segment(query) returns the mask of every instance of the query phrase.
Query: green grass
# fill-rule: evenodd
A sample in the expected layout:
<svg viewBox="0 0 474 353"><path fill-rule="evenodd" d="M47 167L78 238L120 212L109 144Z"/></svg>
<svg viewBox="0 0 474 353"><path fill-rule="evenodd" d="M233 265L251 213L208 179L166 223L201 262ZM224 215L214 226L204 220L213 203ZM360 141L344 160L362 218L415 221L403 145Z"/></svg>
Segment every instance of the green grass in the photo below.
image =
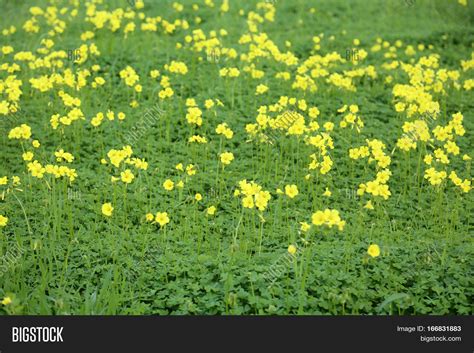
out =
<svg viewBox="0 0 474 353"><path fill-rule="evenodd" d="M409 155L397 149L391 156L390 199L374 201L375 211L362 208L369 198L354 196L359 184L375 178L374 165L348 159L348 150L376 137L385 143L390 155L402 133L404 117L394 111L392 90L395 83L409 84L408 76L400 68L390 71L380 66L393 60L408 62L438 52L440 67L460 71L460 84L473 77L472 70L463 72L459 61L472 58L474 4L463 7L454 0L416 0L411 6L400 0L366 0L276 1L276 20L258 26L284 52L287 39L300 64L313 54L313 37L324 32L320 55L336 52L344 58L355 37L369 54L358 66L374 65L379 77L356 79L357 92L344 90L317 79L318 92L292 90L292 82L273 78L278 71L296 72L297 66L288 67L271 59L258 59L255 65L266 73L262 79L253 79L241 69L247 64L238 59L207 63L206 54L174 47L195 29L228 31L222 45L246 53L249 45L238 45L238 39L248 31L246 17L238 16L239 9L256 11L256 1L231 2L229 13L219 13L220 0L212 10L199 1L202 24L195 24L190 1L180 1L186 8L180 13L173 12L172 1L145 1L145 15L187 20L191 28L173 33L135 31L124 40L122 29L115 33L102 28L92 40L102 53L80 65L64 59L64 66L76 70L98 64L107 83L95 91L89 84L78 92L66 87L65 92L81 99L85 121L76 121L62 133L52 129L49 121L52 114L67 112L58 95L59 86L43 94L30 86L29 78L51 73L49 69L29 70L24 61L16 75L23 83L19 112L1 117L0 177L18 175L23 183L0 202L0 214L10 218L6 227L0 227L0 248L3 254L13 254L0 279L0 296L10 296L14 302L0 308L6 314L395 314L473 314L473 192L463 193L448 180L439 189L428 184L417 164L427 147L420 143ZM313 148L295 137L282 136L275 147L251 141L244 126L255 122L258 106L274 104L282 96L303 98L321 111L318 122L335 121L332 171L305 181ZM122 149L127 132L157 103L165 111L156 124L150 125L132 146L135 157L145 158L150 165L128 185L110 182L111 168L100 163L110 149ZM473 92L446 87L447 95L432 94L442 107L439 123L445 124L458 110L464 114L465 136L456 140L462 155L450 158L449 170L455 169L461 178L473 179L470 164L460 159L465 152L473 156ZM35 35L21 30L31 4L0 0L3 29L15 24L17 33L0 37L0 46L12 45L16 52L37 50L40 37L50 29L41 18L41 29ZM73 154L78 177L70 186L65 179L31 177L22 158L23 148L33 151L41 164L55 163L54 152L61 148ZM273 194L261 222L256 209L244 209L233 193L241 179L253 180ZM64 33L55 37L53 50L73 50L81 46L80 34L95 27L84 19L85 7L81 5L77 18L68 21ZM346 225L343 231L314 227L304 236L298 222L311 222L311 214L324 208L338 209ZM365 127L359 135L339 128L337 110L345 104L358 104ZM166 179L178 180L177 163L197 165L198 173L186 179L185 189L168 192L161 186ZM399 39L404 43L397 59L384 59L384 52L370 52L378 36L392 44ZM8 139L9 130L26 122L42 147L31 149L31 143ZM203 112L203 127L193 129L186 121L186 98L195 98ZM139 75L143 91L139 96L120 79L119 72L129 64ZM174 97L159 101L159 80L149 78L153 68L170 77ZM110 110L128 115L123 122L105 120L98 129L89 123L94 114ZM145 213L168 212L171 221L162 229L145 221ZM163 66L174 60L185 62L190 72L183 76L167 73ZM299 194L294 200L274 192L288 184L298 184ZM223 121L235 132L231 140L223 139L213 131ZM219 78L220 67L240 67L239 79ZM236 159L222 170L218 154L223 151L232 151ZM434 45L410 57L404 54L405 46ZM206 111L203 106L205 99L220 99L225 106ZM188 139L194 132L207 137L209 144L189 144ZM101 215L101 204L111 201L115 211L110 219ZM380 245L381 256L370 259L366 250L371 243ZM272 285L265 276L279 264L281 270ZM129 4L116 0L97 6L111 9ZM271 89L259 97L254 90L261 82ZM331 68L331 73L355 67L349 62ZM288 245L299 244L295 257L288 257ZM216 216L207 216L205 209L217 205ZM333 192L330 198L321 196L327 186ZM12 54L3 56L2 62L13 63ZM129 104L135 97L141 105L134 109ZM194 202L194 194L202 193L203 201ZM384 81L389 74L395 79L390 85ZM59 1L59 8L71 6L65 1ZM23 253L11 253L17 244ZM9 75L0 70L0 81ZM33 2L44 9L45 1Z"/></svg>

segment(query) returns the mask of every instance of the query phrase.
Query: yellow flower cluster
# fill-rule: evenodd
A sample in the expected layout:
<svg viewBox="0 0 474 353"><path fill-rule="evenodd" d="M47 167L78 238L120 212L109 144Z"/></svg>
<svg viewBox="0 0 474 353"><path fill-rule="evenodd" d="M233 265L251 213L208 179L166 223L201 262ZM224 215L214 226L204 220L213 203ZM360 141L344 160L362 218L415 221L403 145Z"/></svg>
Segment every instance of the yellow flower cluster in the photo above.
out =
<svg viewBox="0 0 474 353"><path fill-rule="evenodd" d="M397 145L400 149L408 151L404 147L408 144L411 148L416 149L416 142L414 146L410 142L415 142L419 140L423 142L427 142L431 138L429 129L428 125L426 121L421 119L418 119L411 122L407 121L403 124L402 128L404 132L404 134L400 140L407 137L409 141L401 142L401 145L399 145L397 140Z"/></svg>
<svg viewBox="0 0 474 353"><path fill-rule="evenodd" d="M188 123L192 125L201 126L202 124L202 111L197 107L188 107L187 110L186 119Z"/></svg>
<svg viewBox="0 0 474 353"><path fill-rule="evenodd" d="M21 124L21 125L10 130L8 137L10 139L24 139L26 140L30 138L32 133L31 132L31 127L26 124Z"/></svg>
<svg viewBox="0 0 474 353"><path fill-rule="evenodd" d="M406 136L404 136L397 140L397 147L404 151L408 151L411 149L416 149L416 143L410 138Z"/></svg>
<svg viewBox="0 0 474 353"><path fill-rule="evenodd" d="M130 146L125 146L120 150L111 149L107 154L110 162L115 168L120 168L121 164L133 166L137 170L148 170L148 164L145 159L135 158L131 158L133 151ZM130 184L136 178L132 171L128 167L124 170L120 171L120 177L111 176L111 181L115 182L119 180L126 184ZM106 159L102 159L101 162L103 165L108 163Z"/></svg>
<svg viewBox="0 0 474 353"><path fill-rule="evenodd" d="M118 168L122 162L123 161L128 158L132 156L133 152L132 148L129 146L125 146L120 150L111 149L107 154L107 156L112 164L116 167Z"/></svg>
<svg viewBox="0 0 474 353"><path fill-rule="evenodd" d="M361 158L365 158L369 157L368 162L376 161L377 163L376 168L387 168L391 162L391 158L385 154L384 150L385 148L385 144L379 140L375 139L371 140L366 140L367 145L356 148L351 148L349 151L349 157L356 160ZM380 196L387 200L391 194L387 183L392 173L389 169L383 169L377 173L375 180L360 184L357 193L361 197L364 193L368 193L374 196Z"/></svg>
<svg viewBox="0 0 474 353"><path fill-rule="evenodd" d="M318 161L318 159L317 155L313 153L313 154L310 155L311 161L308 167L309 170L319 169L319 172L323 175L327 174L331 169L333 165L333 162L329 155L324 155L322 159L322 161Z"/></svg>
<svg viewBox="0 0 474 353"><path fill-rule="evenodd" d="M72 163L73 159L74 161L74 156L70 153L66 152L62 149L59 150L55 152L56 159L59 163L60 162L64 160L69 163Z"/></svg>
<svg viewBox="0 0 474 353"><path fill-rule="evenodd" d="M326 209L323 211L316 211L312 216L312 223L317 226L325 225L331 228L336 225L341 232L344 228L346 222L340 218L339 211L332 209Z"/></svg>
<svg viewBox="0 0 474 353"><path fill-rule="evenodd" d="M447 174L445 171L436 171L436 169L432 167L432 168L427 169L425 172L424 178L429 180L428 181L432 184L430 185L440 185L445 178L446 180Z"/></svg>
<svg viewBox="0 0 474 353"><path fill-rule="evenodd" d="M71 107L75 106L77 107L81 106L81 100L70 95L61 90L61 91L58 92L58 96L62 99L63 103L66 107Z"/></svg>
<svg viewBox="0 0 474 353"><path fill-rule="evenodd" d="M202 144L206 144L208 142L206 137L198 135L194 135L190 137L189 136L188 142L190 143L194 143L194 142Z"/></svg>
<svg viewBox="0 0 474 353"><path fill-rule="evenodd" d="M463 116L459 111L458 113L453 114L451 119L446 126L438 125L432 129L433 134L436 140L429 146L434 148L433 154L429 153L425 154L423 161L431 168L426 169L425 172L424 178L428 180L431 185L439 186L448 175L448 170L439 170L439 168L446 168L445 166L451 162L447 155L458 156L462 151L455 141L456 136L462 136L465 134L465 130L463 126ZM465 192L469 192L471 188L470 183L472 182L468 179L463 180L457 176L456 172L454 170L450 172L449 177L455 186L460 187ZM469 160L469 156L465 155L462 159ZM439 163L433 167L433 162Z"/></svg>
<svg viewBox="0 0 474 353"><path fill-rule="evenodd" d="M216 127L215 132L219 135L223 135L228 139L232 139L234 133L233 132L228 126L227 123L221 123Z"/></svg>
<svg viewBox="0 0 474 353"><path fill-rule="evenodd" d="M75 121L82 119L80 120L85 120L84 114L83 113L79 108L75 107L64 116L60 116L60 114L54 114L50 119L50 123L53 129L58 129L60 123L64 126L68 126L70 125Z"/></svg>
<svg viewBox="0 0 474 353"><path fill-rule="evenodd" d="M148 222L157 223L161 226L159 227L163 227L170 222L170 219L167 212L158 212L154 215L151 213L147 213L145 217Z"/></svg>
<svg viewBox="0 0 474 353"><path fill-rule="evenodd" d="M6 115L10 113L14 113L18 110L18 106L20 98L22 94L21 87L22 81L17 79L15 75L10 75L4 80L0 79L0 115ZM1 100L2 94L6 94L6 100ZM0 68L10 70L6 67L4 67L5 64L0 67ZM12 67L15 68L19 65L14 64L17 65Z"/></svg>
<svg viewBox="0 0 474 353"><path fill-rule="evenodd" d="M377 173L376 179L372 181L365 183L361 183L358 188L357 193L361 197L365 192L373 195L374 196L381 196L386 200L392 195L387 184L386 184L390 178L391 174L390 170L386 169Z"/></svg>
<svg viewBox="0 0 474 353"><path fill-rule="evenodd" d="M159 98L162 99L171 98L174 94L174 92L172 88L171 87L167 87L163 89L158 93Z"/></svg>
<svg viewBox="0 0 474 353"><path fill-rule="evenodd" d="M364 124L361 118L356 114L360 111L358 106L353 104L349 106L349 111L343 118L339 124L341 128L345 128L349 126L350 126L352 130L355 126L357 132L360 132L361 130L364 126ZM344 106L339 109L338 108L338 113L345 113L347 110L348 106L344 104Z"/></svg>
<svg viewBox="0 0 474 353"><path fill-rule="evenodd" d="M219 75L222 77L227 77L234 78L239 76L240 74L240 70L239 72L238 68L232 67L230 68L223 68L219 71Z"/></svg>
<svg viewBox="0 0 474 353"><path fill-rule="evenodd" d="M315 106L309 107L305 99L297 99L293 97L281 96L277 103L268 106L264 105L259 107L256 120L256 124L246 124L246 132L253 137L257 136L261 142L273 143L269 136L275 135L273 130L280 131L290 136L304 136L306 141L312 143L312 137L304 135L310 133L319 129L319 124L314 120L310 121L307 126L303 113L308 115L310 119L314 119L318 117L320 113L319 109ZM325 136L323 145L327 142L330 146L332 142L329 136ZM273 113L276 113L276 117L272 118ZM322 137L317 137L318 142ZM323 150L325 146L320 146Z"/></svg>
<svg viewBox="0 0 474 353"><path fill-rule="evenodd" d="M245 179L241 181L240 180L239 185L240 189L236 189L234 193L235 197L236 196L242 195L242 207L251 209L257 207L260 211L264 211L267 208L269 200L271 199L271 195L269 191L262 190L262 187L253 181L249 182Z"/></svg>
<svg viewBox="0 0 474 353"><path fill-rule="evenodd" d="M90 121L92 126L97 127L101 125L105 117L110 121L116 120L115 119L115 114L112 110L108 110L105 115L101 112L97 113ZM123 121L126 117L126 116L123 112L119 112L117 115L118 120Z"/></svg>
<svg viewBox="0 0 474 353"><path fill-rule="evenodd" d="M44 167L36 160L27 164L27 168L31 175L41 180L44 176L44 174L48 174L52 175L56 178L64 177L68 177L70 182L72 182L76 179L77 175L76 170L69 168L66 166L61 166L48 164Z"/></svg>
<svg viewBox="0 0 474 353"><path fill-rule="evenodd" d="M120 76L124 81L126 85L130 86L134 86L139 80L139 76L136 72L131 66L127 66L127 67L119 72Z"/></svg>
<svg viewBox="0 0 474 353"><path fill-rule="evenodd" d="M174 60L168 65L167 63L165 66L165 70L170 71L168 72L184 75L188 72L188 69L185 63L184 62L174 61Z"/></svg>
<svg viewBox="0 0 474 353"><path fill-rule="evenodd" d="M451 171L450 175L449 173L449 178L452 182L455 185L461 188L464 193L468 193L471 189L471 180L467 179L462 180L460 177L458 177L455 171Z"/></svg>

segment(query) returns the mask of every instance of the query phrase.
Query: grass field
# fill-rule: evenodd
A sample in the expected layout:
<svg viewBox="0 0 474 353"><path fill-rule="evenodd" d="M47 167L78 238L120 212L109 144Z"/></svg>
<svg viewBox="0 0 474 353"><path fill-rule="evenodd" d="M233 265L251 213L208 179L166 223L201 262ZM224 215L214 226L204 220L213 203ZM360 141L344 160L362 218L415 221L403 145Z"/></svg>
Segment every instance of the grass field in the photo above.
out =
<svg viewBox="0 0 474 353"><path fill-rule="evenodd" d="M0 163L0 297L2 314L251 314L262 315L313 314L336 315L351 314L473 314L473 225L472 163L474 140L474 3L454 0L388 0L252 1L194 0L26 1L0 0L1 19L0 114L1 138Z"/></svg>

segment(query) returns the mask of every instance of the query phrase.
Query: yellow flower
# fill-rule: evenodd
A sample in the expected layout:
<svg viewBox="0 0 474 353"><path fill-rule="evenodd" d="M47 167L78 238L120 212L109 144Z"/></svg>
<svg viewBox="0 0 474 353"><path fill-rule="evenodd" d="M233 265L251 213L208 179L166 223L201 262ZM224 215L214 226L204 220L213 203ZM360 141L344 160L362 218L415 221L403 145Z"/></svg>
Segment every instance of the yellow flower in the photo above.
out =
<svg viewBox="0 0 474 353"><path fill-rule="evenodd" d="M32 152L26 152L22 154L22 156L23 160L27 161L31 161L33 159L34 155Z"/></svg>
<svg viewBox="0 0 474 353"><path fill-rule="evenodd" d="M321 211L316 211L312 216L312 223L315 225L319 226L325 223L325 219L326 220L323 212Z"/></svg>
<svg viewBox="0 0 474 353"><path fill-rule="evenodd" d="M186 173L190 176L192 176L196 174L196 170L194 165L192 164L190 164L186 166Z"/></svg>
<svg viewBox="0 0 474 353"><path fill-rule="evenodd" d="M297 250L296 246L291 244L291 245L288 246L288 252L290 255L294 255L297 251Z"/></svg>
<svg viewBox="0 0 474 353"><path fill-rule="evenodd" d="M153 78L157 78L160 74L161 73L157 70L154 70L150 71L150 77Z"/></svg>
<svg viewBox="0 0 474 353"><path fill-rule="evenodd" d="M146 220L150 222L154 220L155 217L154 216L152 213L147 213L146 216Z"/></svg>
<svg viewBox="0 0 474 353"><path fill-rule="evenodd" d="M135 178L133 173L132 173L130 169L127 169L123 172L121 172L121 178L122 182L123 182L128 184L132 182L134 178Z"/></svg>
<svg viewBox="0 0 474 353"><path fill-rule="evenodd" d="M108 110L106 114L106 116L109 121L113 121L115 118L115 113L112 111Z"/></svg>
<svg viewBox="0 0 474 353"><path fill-rule="evenodd" d="M110 217L111 216L114 209L111 203L106 203L102 205L102 213L106 216Z"/></svg>
<svg viewBox="0 0 474 353"><path fill-rule="evenodd" d="M1 303L4 305L7 305L12 303L12 299L8 296L5 296L2 301Z"/></svg>
<svg viewBox="0 0 474 353"><path fill-rule="evenodd" d="M250 209L254 207L254 202L252 196L247 196L242 199L242 204L244 208L250 208Z"/></svg>
<svg viewBox="0 0 474 353"><path fill-rule="evenodd" d="M356 105L350 105L349 108L350 112L354 114L358 112L359 111L359 107Z"/></svg>
<svg viewBox="0 0 474 353"><path fill-rule="evenodd" d="M406 106L405 107L405 103L401 102L397 102L399 103L395 104L395 108L396 112L402 112L404 111Z"/></svg>
<svg viewBox="0 0 474 353"><path fill-rule="evenodd" d="M0 185L6 185L8 182L8 178L9 177L5 176L1 178L0 179Z"/></svg>
<svg viewBox="0 0 474 353"><path fill-rule="evenodd" d="M307 232L311 227L311 225L306 222L300 222L301 225L300 230L303 232Z"/></svg>
<svg viewBox="0 0 474 353"><path fill-rule="evenodd" d="M328 197L330 197L332 194L330 190L326 187L325 192L324 191L323 196Z"/></svg>
<svg viewBox="0 0 474 353"><path fill-rule="evenodd" d="M325 130L330 131L332 131L334 128L334 123L330 122L326 122L323 126Z"/></svg>
<svg viewBox="0 0 474 353"><path fill-rule="evenodd" d="M371 200L369 200L364 207L364 208L372 210L374 209L374 205L373 207Z"/></svg>
<svg viewBox="0 0 474 353"><path fill-rule="evenodd" d="M208 99L205 101L205 105L206 109L210 109L216 104L211 100L213 99Z"/></svg>
<svg viewBox="0 0 474 353"><path fill-rule="evenodd" d="M261 84L257 86L256 91L256 95L264 94L264 93L268 91L269 88L265 85Z"/></svg>
<svg viewBox="0 0 474 353"><path fill-rule="evenodd" d="M195 196L195 200L197 201L201 201L202 199L202 195L200 193L196 193Z"/></svg>
<svg viewBox="0 0 474 353"><path fill-rule="evenodd" d="M7 225L8 221L8 217L1 215L0 216L0 225L1 227L5 227Z"/></svg>
<svg viewBox="0 0 474 353"><path fill-rule="evenodd" d="M23 139L28 140L31 136L31 127L26 124L22 124L19 126L14 128L9 132L8 137L10 139Z"/></svg>
<svg viewBox="0 0 474 353"><path fill-rule="evenodd" d="M425 155L424 160L425 163L429 165L431 165L433 159L432 155L428 154L430 155Z"/></svg>
<svg viewBox="0 0 474 353"><path fill-rule="evenodd" d="M221 162L225 165L228 165L233 161L234 157L233 153L229 152L224 152L220 154L220 158Z"/></svg>
<svg viewBox="0 0 474 353"><path fill-rule="evenodd" d="M380 249L378 245L376 244L371 244L368 248L368 249L367 253L372 257L374 258L379 256L380 254Z"/></svg>
<svg viewBox="0 0 474 353"><path fill-rule="evenodd" d="M170 220L168 216L167 212L157 212L155 218L155 222L159 223L161 227L162 227L170 222Z"/></svg>
<svg viewBox="0 0 474 353"><path fill-rule="evenodd" d="M39 148L40 146L40 142L38 140L34 140L33 139L32 144L34 148Z"/></svg>
<svg viewBox="0 0 474 353"><path fill-rule="evenodd" d="M105 79L101 77L96 77L94 80L96 84L100 85L104 85L105 83Z"/></svg>
<svg viewBox="0 0 474 353"><path fill-rule="evenodd" d="M214 206L209 206L211 207L207 208L207 214L210 215L214 215L216 211L216 207Z"/></svg>
<svg viewBox="0 0 474 353"><path fill-rule="evenodd" d="M163 188L164 186L165 190L169 191L173 190L174 186L173 180L172 182L170 179L168 179L163 183Z"/></svg>
<svg viewBox="0 0 474 353"><path fill-rule="evenodd" d="M345 225L345 221L341 220L338 210L328 209L323 210L325 211L316 211L312 216L312 223L317 226L326 225L330 228L336 225L341 232Z"/></svg>
<svg viewBox="0 0 474 353"><path fill-rule="evenodd" d="M296 185L292 184L293 185L286 185L285 188L285 193L288 197L293 198L297 196L299 192L298 193L298 189Z"/></svg>

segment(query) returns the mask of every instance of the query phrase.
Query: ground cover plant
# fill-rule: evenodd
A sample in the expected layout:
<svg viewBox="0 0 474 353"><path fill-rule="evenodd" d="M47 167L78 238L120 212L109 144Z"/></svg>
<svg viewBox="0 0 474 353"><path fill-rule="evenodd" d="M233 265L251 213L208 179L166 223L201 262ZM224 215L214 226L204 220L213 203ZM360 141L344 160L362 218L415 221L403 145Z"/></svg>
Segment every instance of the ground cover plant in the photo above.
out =
<svg viewBox="0 0 474 353"><path fill-rule="evenodd" d="M0 109L1 142L0 163L0 297L2 314L325 314L473 314L473 201L472 192L474 52L473 4L465 0L385 0L256 1L198 0L182 1L71 0L25 1L0 0L1 18Z"/></svg>

